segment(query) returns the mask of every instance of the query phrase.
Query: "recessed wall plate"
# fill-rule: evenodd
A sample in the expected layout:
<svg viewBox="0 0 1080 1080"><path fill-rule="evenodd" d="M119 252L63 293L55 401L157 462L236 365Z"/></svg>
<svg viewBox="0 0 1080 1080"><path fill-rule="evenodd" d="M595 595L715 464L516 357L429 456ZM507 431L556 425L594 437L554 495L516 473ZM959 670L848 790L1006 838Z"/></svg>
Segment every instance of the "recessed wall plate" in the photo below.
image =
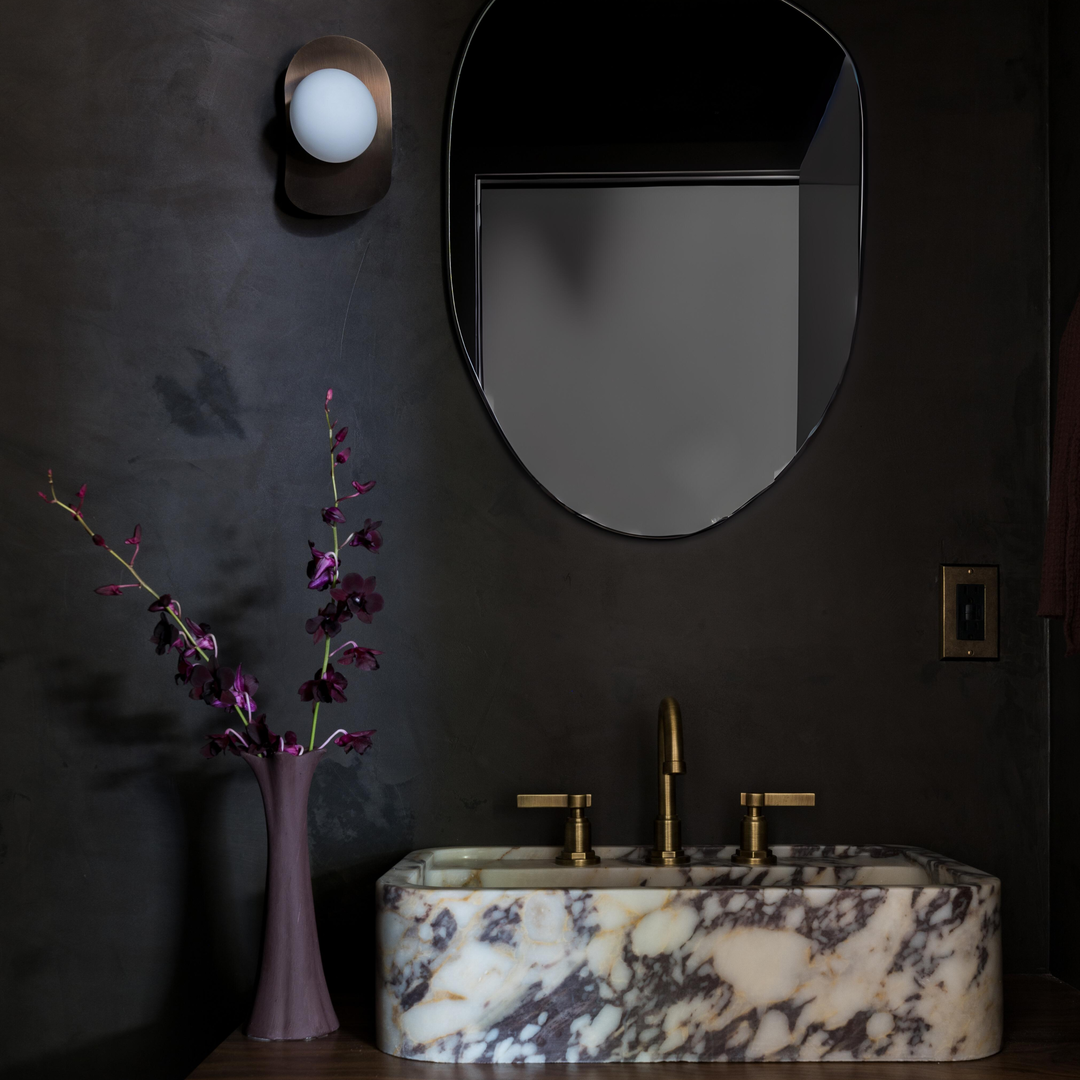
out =
<svg viewBox="0 0 1080 1080"><path fill-rule="evenodd" d="M968 566L942 565L941 570L942 591L941 602L941 623L942 629L941 660L997 660L999 656L999 595L997 566Z"/></svg>
<svg viewBox="0 0 1080 1080"><path fill-rule="evenodd" d="M350 72L368 87L376 104L378 123L373 143L358 157L345 163L329 163L317 160L304 152L297 143L286 152L284 183L286 194L296 207L311 214L337 216L358 213L377 203L390 187L392 159L392 115L390 82L385 68L375 53L360 42L344 36L333 35L315 39L304 46L295 54L286 71L284 90L285 107L287 111L296 86L306 75L323 68L336 68Z"/></svg>

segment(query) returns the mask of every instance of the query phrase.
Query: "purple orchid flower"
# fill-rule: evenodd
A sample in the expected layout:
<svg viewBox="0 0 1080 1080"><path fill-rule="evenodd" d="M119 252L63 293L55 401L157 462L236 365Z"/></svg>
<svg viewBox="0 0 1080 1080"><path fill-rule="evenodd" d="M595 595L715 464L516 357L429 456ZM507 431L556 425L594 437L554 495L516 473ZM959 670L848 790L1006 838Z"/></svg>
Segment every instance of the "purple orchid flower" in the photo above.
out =
<svg viewBox="0 0 1080 1080"><path fill-rule="evenodd" d="M340 445L348 435L348 427L343 427L336 433L334 441L335 445Z"/></svg>
<svg viewBox="0 0 1080 1080"><path fill-rule="evenodd" d="M351 453L351 448L347 447L345 449L337 452L335 456L335 462L342 465L347 462Z"/></svg>
<svg viewBox="0 0 1080 1080"><path fill-rule="evenodd" d="M165 655L173 646L176 634L166 614L162 612L159 619L152 632L150 639L155 645L155 652L159 655Z"/></svg>
<svg viewBox="0 0 1080 1080"><path fill-rule="evenodd" d="M343 622L352 618L352 614L347 605L339 602L330 602L318 611L318 617L306 620L305 628L308 633L313 635L313 641L316 645L324 638L333 638L341 631Z"/></svg>
<svg viewBox="0 0 1080 1080"><path fill-rule="evenodd" d="M222 682L227 681L228 676L232 675L231 684L220 693L218 700L212 703L219 708L228 708L239 707L250 717L256 707L253 696L258 690L258 681L254 676L243 674L242 665L238 665L234 674L226 668L221 669Z"/></svg>
<svg viewBox="0 0 1080 1080"><path fill-rule="evenodd" d="M372 736L376 733L376 729L349 733L343 733L334 739L335 744L344 749L346 753L356 751L358 755L364 754L372 745Z"/></svg>
<svg viewBox="0 0 1080 1080"><path fill-rule="evenodd" d="M302 701L316 701L327 704L335 701L343 703L347 700L343 692L347 686L347 679L340 673L335 671L333 665L329 663L324 674L320 669L316 671L313 679L302 684L298 691Z"/></svg>
<svg viewBox="0 0 1080 1080"><path fill-rule="evenodd" d="M313 542L309 541L312 557L307 566L307 575L310 580L307 588L320 591L326 590L331 585L338 561L334 553L320 551L315 548Z"/></svg>
<svg viewBox="0 0 1080 1080"><path fill-rule="evenodd" d="M346 521L344 515L335 505L322 508L321 512L322 520L329 525L342 524Z"/></svg>
<svg viewBox="0 0 1080 1080"><path fill-rule="evenodd" d="M170 594L163 594L148 607L148 611L154 613L159 612L163 612L172 608L173 602Z"/></svg>
<svg viewBox="0 0 1080 1080"><path fill-rule="evenodd" d="M208 759L226 751L238 755L243 751L262 758L277 753L285 753L295 756L300 756L305 752L295 733L290 731L279 737L267 728L264 713L252 720L244 733L239 732L231 728L220 735L209 735L208 744L202 748L202 752Z"/></svg>
<svg viewBox="0 0 1080 1080"><path fill-rule="evenodd" d="M375 657L382 655L382 651L360 646L351 641L331 655L338 655L339 663L345 665L355 664L359 671L371 671L379 669L379 664Z"/></svg>
<svg viewBox="0 0 1080 1080"><path fill-rule="evenodd" d="M331 596L337 601L347 603L349 609L360 621L371 624L373 615L382 609L384 602L382 596L374 591L377 579L373 576L364 580L361 574L351 573L345 577L341 587L331 590Z"/></svg>
<svg viewBox="0 0 1080 1080"><path fill-rule="evenodd" d="M337 505L344 501L358 497L367 493L373 489L376 485L376 481L371 481L362 483L353 480L352 486L355 490L352 495L340 496L336 501Z"/></svg>
<svg viewBox="0 0 1080 1080"><path fill-rule="evenodd" d="M304 752L303 746L299 744L296 734L292 731L287 731L283 736L279 737L278 744L278 752L290 754L296 756L301 756Z"/></svg>
<svg viewBox="0 0 1080 1080"><path fill-rule="evenodd" d="M92 537L93 543L97 546L104 548L108 551L108 544L101 535L95 533Z"/></svg>
<svg viewBox="0 0 1080 1080"><path fill-rule="evenodd" d="M373 489L376 485L376 481L371 481L363 483L352 481L352 487L355 489L354 494L340 497L337 501L339 503L346 500L358 497L367 493Z"/></svg>
<svg viewBox="0 0 1080 1080"><path fill-rule="evenodd" d="M228 729L220 735L209 735L207 744L201 748L201 752L206 758L210 759L223 752L227 751L239 756L242 750L248 749L249 745L242 735L232 729Z"/></svg>
<svg viewBox="0 0 1080 1080"><path fill-rule="evenodd" d="M348 546L362 546L371 552L377 554L383 543L381 535L377 530L383 522L366 519L362 528L351 534L347 542Z"/></svg>
<svg viewBox="0 0 1080 1080"><path fill-rule="evenodd" d="M252 748L251 752L261 755L265 755L273 752L273 747L277 740L277 736L267 728L265 713L260 713L251 720L246 730Z"/></svg>
<svg viewBox="0 0 1080 1080"><path fill-rule="evenodd" d="M233 676L232 670L227 668L217 668L215 663L211 660L212 667L205 664L195 664L187 680L192 688L188 696L195 700L201 700L212 706L218 705L225 686L232 682Z"/></svg>
<svg viewBox="0 0 1080 1080"><path fill-rule="evenodd" d="M199 649L212 651L216 657L218 650L217 642L214 635L210 633L210 625L205 623L196 623L190 618L185 619L193 640L189 643L187 638L182 635L178 635L173 643L173 647L183 652L186 657L190 659Z"/></svg>
<svg viewBox="0 0 1080 1080"><path fill-rule="evenodd" d="M124 544L135 547L135 551L132 556L131 563L133 564L138 554L141 543L141 525L137 524L134 529L133 534L130 538L125 539Z"/></svg>
<svg viewBox="0 0 1080 1080"><path fill-rule="evenodd" d="M140 588L141 586L137 583L131 583L122 585L114 584L105 585L94 589L95 593L105 596L117 596L122 595L122 590L128 588Z"/></svg>
<svg viewBox="0 0 1080 1080"><path fill-rule="evenodd" d="M174 677L176 685L185 685L190 684L195 668L188 658L181 652L178 657L177 671Z"/></svg>

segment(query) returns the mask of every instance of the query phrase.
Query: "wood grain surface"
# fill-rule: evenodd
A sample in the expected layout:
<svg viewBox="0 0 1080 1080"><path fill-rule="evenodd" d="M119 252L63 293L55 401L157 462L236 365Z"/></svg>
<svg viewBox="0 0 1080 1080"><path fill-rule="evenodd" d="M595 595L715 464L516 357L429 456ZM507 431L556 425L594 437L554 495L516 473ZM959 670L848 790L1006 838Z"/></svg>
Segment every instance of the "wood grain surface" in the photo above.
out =
<svg viewBox="0 0 1080 1080"><path fill-rule="evenodd" d="M338 1005L342 1028L330 1036L308 1042L267 1043L248 1040L238 1031L229 1036L192 1075L193 1080L397 1080L575 1080L640 1080L664 1076L668 1080L702 1080L703 1076L723 1080L868 1080L879 1075L891 1080L999 1080L1003 1078L1080 1078L1080 991L1048 976L1013 976L1006 979L1006 1020L1004 1049L996 1056L978 1061L947 1063L913 1062L706 1064L702 1063L499 1065L456 1065L408 1061L383 1054L374 1047L371 1010Z"/></svg>

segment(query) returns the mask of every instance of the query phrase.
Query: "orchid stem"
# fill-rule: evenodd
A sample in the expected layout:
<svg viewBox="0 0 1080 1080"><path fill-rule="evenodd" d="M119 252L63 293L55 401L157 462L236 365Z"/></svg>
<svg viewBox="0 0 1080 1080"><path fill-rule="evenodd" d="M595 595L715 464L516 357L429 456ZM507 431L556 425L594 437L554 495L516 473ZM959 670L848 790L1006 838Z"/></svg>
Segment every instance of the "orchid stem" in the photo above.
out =
<svg viewBox="0 0 1080 1080"><path fill-rule="evenodd" d="M334 732L319 746L319 750L323 750L338 734L348 734L346 729L340 728Z"/></svg>
<svg viewBox="0 0 1080 1080"><path fill-rule="evenodd" d="M318 713L321 702L316 701L314 707L309 749L314 751ZM325 640L324 656L322 668L322 674L325 676L329 663L330 643L329 636Z"/></svg>
<svg viewBox="0 0 1080 1080"><path fill-rule="evenodd" d="M331 479L334 501L332 505L336 508L338 500L338 496L336 484L336 446L332 422L328 407L324 411L327 423L330 454L330 467ZM339 550L340 546L336 524L332 524L335 565L332 569L332 584L336 585L339 577ZM317 723L320 701L315 701L309 747L310 752L315 749L315 743ZM325 645L321 676L325 678L330 659L330 640L328 636Z"/></svg>
<svg viewBox="0 0 1080 1080"><path fill-rule="evenodd" d="M67 505L56 497L54 482L50 471L49 486L52 498L51 502L72 515L92 538L96 535L84 519L81 511ZM163 595L151 587L133 568L135 555L129 563L114 550L106 545L106 551L124 566L132 575L140 586L156 599ZM203 660L209 662L210 657L204 650L195 644L195 640L179 616L170 605L166 610L168 614L176 623L181 632ZM246 728L248 721L239 705L234 705L234 709Z"/></svg>
<svg viewBox="0 0 1080 1080"><path fill-rule="evenodd" d="M328 433L330 448L330 458L331 480L334 500L332 505L336 508L338 503L338 493L336 485L336 445L334 437L333 426L327 407L325 411L328 427ZM335 560L338 560L339 544L337 526L333 523L332 528ZM338 574L338 567L334 566L333 572L336 578Z"/></svg>

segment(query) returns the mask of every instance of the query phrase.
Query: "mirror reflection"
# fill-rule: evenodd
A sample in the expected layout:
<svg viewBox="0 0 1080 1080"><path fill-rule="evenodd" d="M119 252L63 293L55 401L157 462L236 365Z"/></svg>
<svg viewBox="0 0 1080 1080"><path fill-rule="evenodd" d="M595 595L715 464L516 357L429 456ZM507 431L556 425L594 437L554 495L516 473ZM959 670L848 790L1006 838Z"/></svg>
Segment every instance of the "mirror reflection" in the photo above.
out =
<svg viewBox="0 0 1080 1080"><path fill-rule="evenodd" d="M536 43L546 8L523 0L495 0L479 18L461 61L452 113L448 181L450 268L454 312L471 368L501 431L525 468L555 499L580 516L614 531L649 537L685 536L721 521L773 483L816 427L840 383L850 347L858 296L862 162L860 98L853 64L829 33L782 0L743 0L737 3L676 2L651 12L667 34L654 53L651 87L633 92L650 105L637 128L613 99L613 88L640 76L640 48L629 51L628 6L595 0L576 30L571 56L594 64L557 91L536 81L550 54ZM704 70L723 71L714 82L701 81ZM513 114L516 127L500 127Z"/></svg>

